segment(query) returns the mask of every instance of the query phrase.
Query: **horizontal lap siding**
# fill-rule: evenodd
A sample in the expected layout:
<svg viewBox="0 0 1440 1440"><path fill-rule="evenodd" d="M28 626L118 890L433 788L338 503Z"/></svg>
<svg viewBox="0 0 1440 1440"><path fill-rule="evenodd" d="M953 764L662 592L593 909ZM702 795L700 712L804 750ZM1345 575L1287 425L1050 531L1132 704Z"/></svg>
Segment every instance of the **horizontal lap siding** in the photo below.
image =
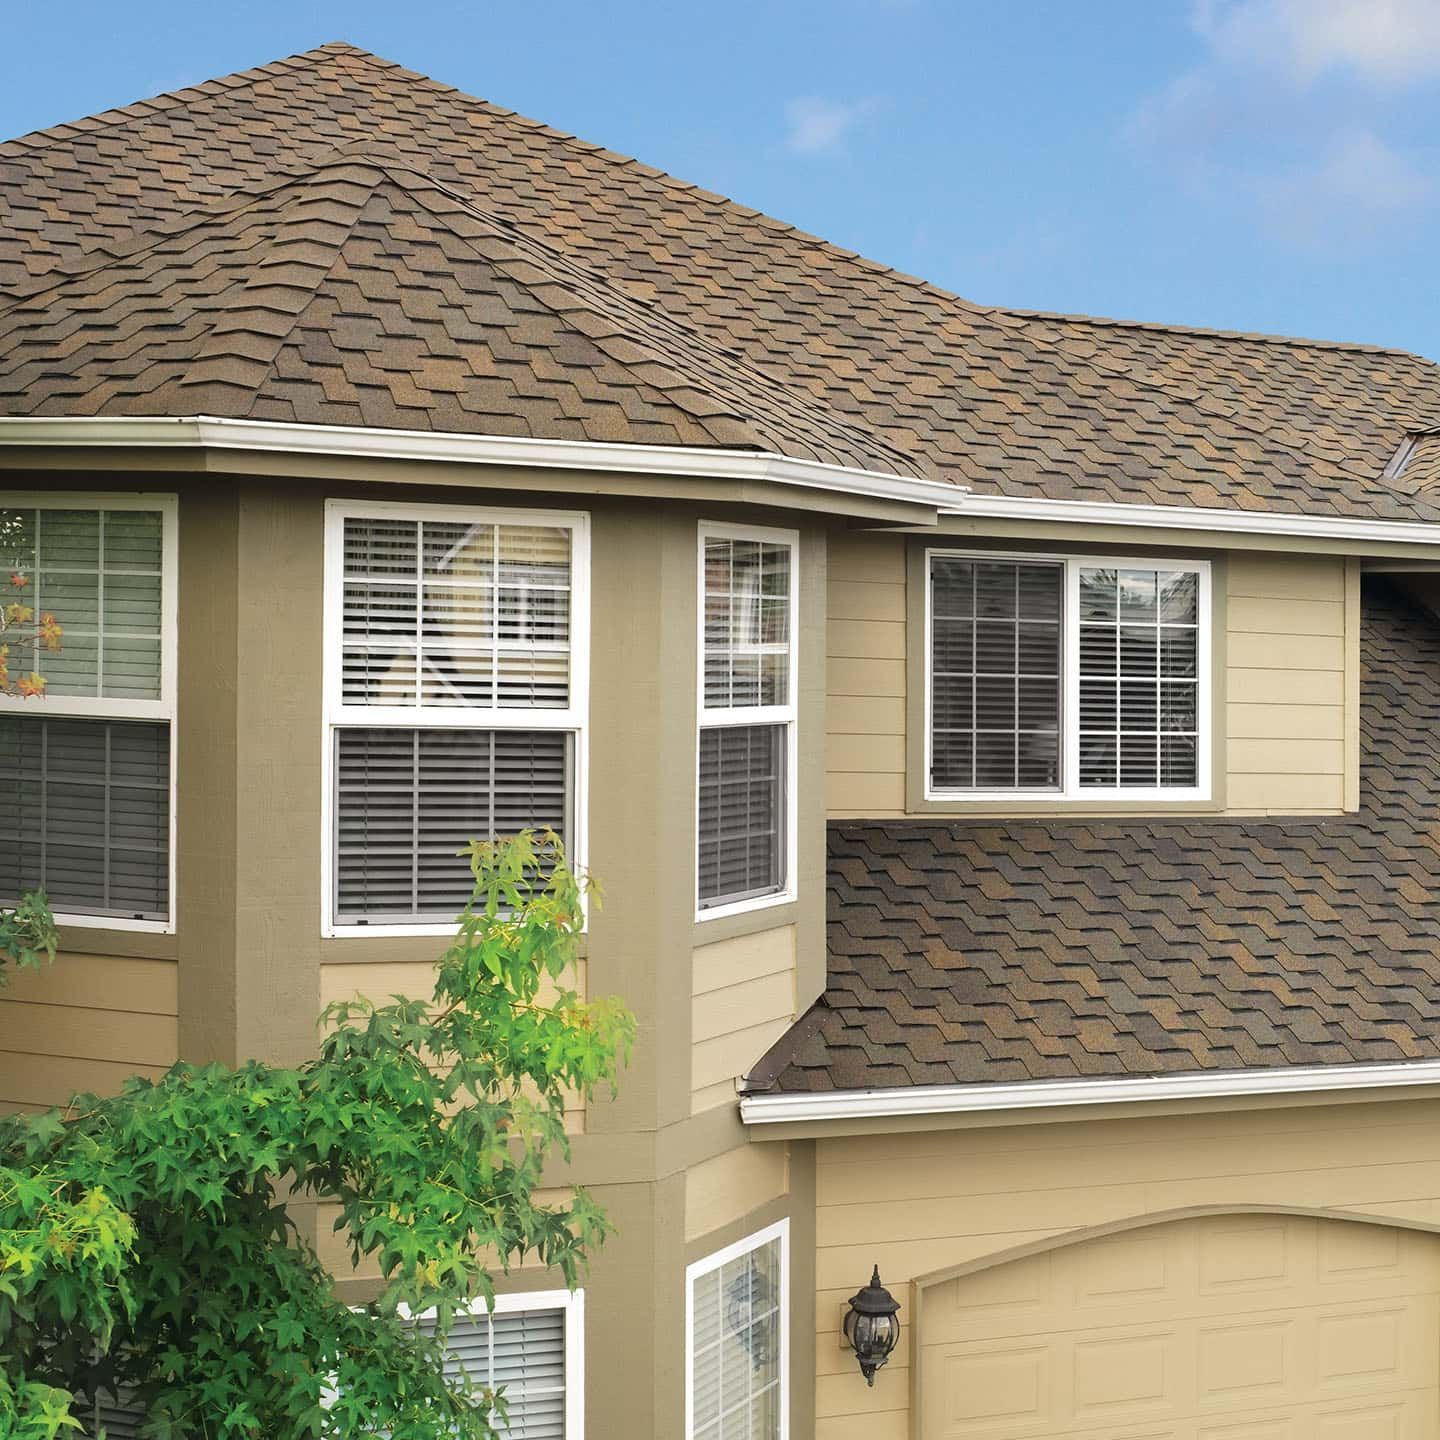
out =
<svg viewBox="0 0 1440 1440"><path fill-rule="evenodd" d="M827 676L827 809L833 818L886 818L905 814L906 642L906 575L905 542L899 537L845 535L831 538L829 553Z"/></svg>
<svg viewBox="0 0 1440 1440"><path fill-rule="evenodd" d="M795 927L784 926L699 947L692 952L692 1113L735 1102L735 1084L788 1028L794 1016L796 946Z"/></svg>
<svg viewBox="0 0 1440 1440"><path fill-rule="evenodd" d="M35 1110L65 1104L76 1092L115 1093L130 1074L158 1077L177 1060L177 968L173 961L63 952L43 970L13 972L0 997L0 1108Z"/></svg>
<svg viewBox="0 0 1440 1440"><path fill-rule="evenodd" d="M1440 1227L1440 1102L1429 1100L1302 1109L839 1139L817 1143L817 1440L909 1440L912 1279L1079 1230L1190 1207L1264 1207L1340 1210ZM846 1300L878 1264L885 1283L903 1303L901 1348L869 1391L840 1345L838 1327Z"/></svg>
<svg viewBox="0 0 1440 1440"><path fill-rule="evenodd" d="M1339 811L1354 786L1354 708L1347 709L1347 686L1354 687L1358 653L1345 559L1337 556L1236 553L1227 557L1223 571L1223 706L1216 715L1225 732L1219 751L1225 782L1225 805L1234 814ZM827 801L830 818L896 818L906 814L906 541L896 536L842 535L830 541L828 598Z"/></svg>
<svg viewBox="0 0 1440 1440"><path fill-rule="evenodd" d="M1227 808L1238 813L1333 811L1344 807L1346 794L1346 690L1353 638L1347 635L1346 567L1343 558L1328 556L1231 555L1226 568L1226 725Z"/></svg>

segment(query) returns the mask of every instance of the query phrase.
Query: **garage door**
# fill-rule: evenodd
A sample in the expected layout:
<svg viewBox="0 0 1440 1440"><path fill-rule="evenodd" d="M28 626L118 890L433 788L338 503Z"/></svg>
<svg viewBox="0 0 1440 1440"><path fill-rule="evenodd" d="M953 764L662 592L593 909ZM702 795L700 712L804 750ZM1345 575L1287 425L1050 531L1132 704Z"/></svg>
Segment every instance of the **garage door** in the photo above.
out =
<svg viewBox="0 0 1440 1440"><path fill-rule="evenodd" d="M916 1335L923 1440L1307 1440L1440 1440L1440 1241L1430 1235L1356 1223L1253 1214L1177 1221L1058 1249L924 1290Z"/></svg>

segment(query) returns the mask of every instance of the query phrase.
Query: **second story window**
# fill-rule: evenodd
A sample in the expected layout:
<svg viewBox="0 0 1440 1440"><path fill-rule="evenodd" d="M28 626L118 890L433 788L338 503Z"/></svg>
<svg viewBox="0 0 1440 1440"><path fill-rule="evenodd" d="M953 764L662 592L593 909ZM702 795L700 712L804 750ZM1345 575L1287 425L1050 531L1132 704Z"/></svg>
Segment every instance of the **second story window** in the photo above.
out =
<svg viewBox="0 0 1440 1440"><path fill-rule="evenodd" d="M327 854L328 926L448 927L470 896L472 877L460 852L469 840L511 836L523 829L554 829L577 857L580 833L577 817L586 681L586 524L583 516L464 510L438 506L332 504L328 513L326 693L331 839Z"/></svg>
<svg viewBox="0 0 1440 1440"><path fill-rule="evenodd" d="M1206 705L1209 570L1204 562L984 556L933 550L928 557L927 635L928 793L932 798L1011 797L1052 794L1061 798L1198 799L1208 795Z"/></svg>
<svg viewBox="0 0 1440 1440"><path fill-rule="evenodd" d="M41 888L60 919L73 924L167 930L172 920L172 767L175 690L175 503L172 496L51 496L0 498L0 602L54 618L61 630L58 650L35 638L10 645L4 661L13 680L37 674L45 683L38 697L0 696L0 900ZM34 637L34 628L18 616L17 633Z"/></svg>
<svg viewBox="0 0 1440 1440"><path fill-rule="evenodd" d="M697 907L702 916L791 896L795 802L793 782L796 710L796 536L786 532L703 525L700 532L700 648L697 802Z"/></svg>

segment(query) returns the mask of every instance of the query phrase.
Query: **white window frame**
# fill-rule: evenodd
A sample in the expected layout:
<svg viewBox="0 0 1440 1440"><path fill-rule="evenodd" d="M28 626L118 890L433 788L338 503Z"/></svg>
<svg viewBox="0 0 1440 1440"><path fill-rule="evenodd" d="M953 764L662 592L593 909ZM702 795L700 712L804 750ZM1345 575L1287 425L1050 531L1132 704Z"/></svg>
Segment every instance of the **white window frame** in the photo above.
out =
<svg viewBox="0 0 1440 1440"><path fill-rule="evenodd" d="M1204 559L1116 556L1100 553L1068 553L979 551L950 546L932 546L924 551L924 747L923 798L947 804L996 803L1079 804L1105 802L1154 803L1202 803L1211 800L1214 723L1211 689L1211 659L1213 614L1211 562ZM1008 789L948 789L935 787L932 780L933 720L933 561L937 556L978 562L993 561L1052 564L1063 568L1063 607L1061 621L1061 784L1057 787L1031 787ZM1183 570L1197 574L1197 785L1187 787L1079 786L1079 576L1082 566L1121 569Z"/></svg>
<svg viewBox="0 0 1440 1440"><path fill-rule="evenodd" d="M583 1440L585 1412L584 1393L585 1359L585 1290L580 1288L573 1291L560 1289L514 1292L495 1295L493 1306L488 1306L483 1296L475 1298L460 1310L467 1315L516 1313L534 1310L560 1309L565 1312L565 1401L564 1420L566 1440ZM403 1302L397 1305L397 1314L404 1320L432 1320L438 1312L436 1307L415 1311Z"/></svg>
<svg viewBox="0 0 1440 1440"><path fill-rule="evenodd" d="M156 721L168 722L170 740L168 814L168 919L161 921L54 911L57 922L71 927L156 934L175 934L177 919L177 775L178 533L178 497L175 493L119 492L28 492L0 492L0 509L148 510L162 513L161 660L161 692L159 700L107 699L100 697L47 695L35 701L0 694L0 711L38 718L75 718ZM66 617L56 616L63 629Z"/></svg>
<svg viewBox="0 0 1440 1440"><path fill-rule="evenodd" d="M335 921L335 733L343 728L518 730L554 729L572 733L571 820L574 834L567 836L566 862L577 871L585 868L588 842L588 750L590 619L590 516L585 512L384 501L327 500L325 508L323 605L321 931L323 938L378 936L452 936L458 932L455 922L345 923ZM472 524L537 525L568 528L571 533L570 611L570 702L567 708L359 705L344 704L342 675L344 570L344 523L347 518L456 520Z"/></svg>
<svg viewBox="0 0 1440 1440"><path fill-rule="evenodd" d="M790 1223L788 1216L687 1266L685 1273L685 1440L693 1440L695 1420L694 1411L694 1282L701 1277L748 1253L777 1240L780 1246L780 1293L778 1305L780 1324L779 1378L780 1418L779 1440L788 1440L790 1428Z"/></svg>
<svg viewBox="0 0 1440 1440"><path fill-rule="evenodd" d="M694 785L694 858L692 888L696 923L791 904L796 898L798 851L798 747L800 547L798 530L782 529L700 521L696 548L697 588L696 723ZM775 892L715 906L700 906L699 834L700 734L702 730L725 727L756 727L771 725L786 726L784 793L784 885ZM735 707L705 707L705 545L710 538L754 541L787 546L790 556L787 705Z"/></svg>

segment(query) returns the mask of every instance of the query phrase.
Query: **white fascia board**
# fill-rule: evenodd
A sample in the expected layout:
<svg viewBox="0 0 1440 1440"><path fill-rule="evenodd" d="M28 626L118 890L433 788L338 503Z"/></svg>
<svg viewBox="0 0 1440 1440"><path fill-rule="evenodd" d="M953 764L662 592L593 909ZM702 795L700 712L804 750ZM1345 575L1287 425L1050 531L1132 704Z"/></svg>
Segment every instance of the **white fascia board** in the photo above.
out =
<svg viewBox="0 0 1440 1440"><path fill-rule="evenodd" d="M1440 1060L1373 1064L1304 1066L1245 1071L1224 1071L1107 1079L1053 1080L997 1084L919 1086L832 1092L744 1095L740 1102L742 1120L749 1125L870 1119L1023 1110L1042 1108L1387 1089L1440 1084Z"/></svg>
<svg viewBox="0 0 1440 1440"><path fill-rule="evenodd" d="M963 501L967 487L761 452L600 442L545 440L436 432L255 421L198 416L171 418L105 418L0 417L0 445L211 448L376 459L405 460L630 473L750 481L840 492L869 498L917 504L936 509Z"/></svg>
<svg viewBox="0 0 1440 1440"><path fill-rule="evenodd" d="M1195 506L1056 500L1040 497L1021 497L971 493L948 511L966 519L1009 519L1037 522L1214 531L1229 533L1402 544L1440 545L1440 523L1389 521Z"/></svg>

